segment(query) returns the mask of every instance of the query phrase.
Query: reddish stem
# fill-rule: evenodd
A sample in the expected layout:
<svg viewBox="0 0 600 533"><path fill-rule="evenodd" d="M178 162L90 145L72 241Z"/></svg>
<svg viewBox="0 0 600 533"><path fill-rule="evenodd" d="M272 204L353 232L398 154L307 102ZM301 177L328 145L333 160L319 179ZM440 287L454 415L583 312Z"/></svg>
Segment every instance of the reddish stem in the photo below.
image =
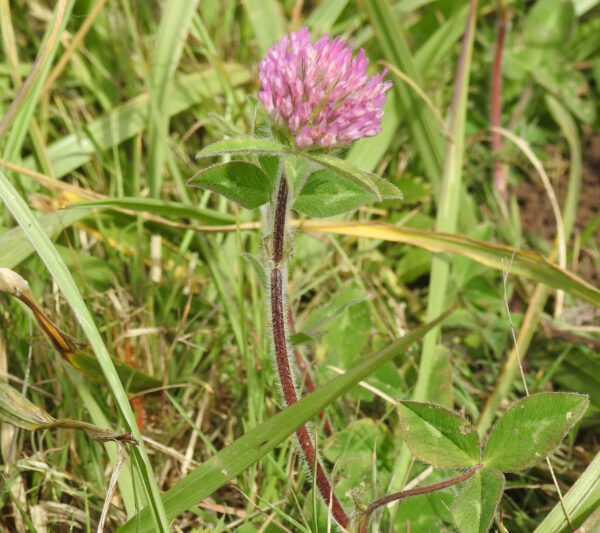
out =
<svg viewBox="0 0 600 533"><path fill-rule="evenodd" d="M490 123L493 129L501 127L501 118L502 104L501 100L502 92L502 61L506 31L509 17L507 10L503 10L500 14L498 25L496 41L496 46L491 81L490 110ZM507 201L507 178L503 167L503 163L501 159L498 155L502 147L502 137L500 133L492 129L491 136L491 147L494 153L493 169L494 179L494 185L500 196L503 200Z"/></svg>
<svg viewBox="0 0 600 533"><path fill-rule="evenodd" d="M409 497L434 492L449 487L467 480L482 468L482 465L477 465L460 475L445 481L430 485L413 489L402 491L384 496L370 504L364 512L358 529L358 533L367 533L367 529L371 514L380 507L389 503Z"/></svg>
<svg viewBox="0 0 600 533"><path fill-rule="evenodd" d="M272 259L273 265L270 269L270 291L271 323L277 368L283 396L286 405L292 405L298 401L289 358L286 327L285 298L286 290L284 277L280 265L284 258L285 225L287 214L287 205L288 187L286 179L282 175L276 200L275 213L273 221L272 248ZM316 484L327 506L331 508L334 519L343 527L347 527L349 519L334 493L329 480L316 454L316 450L306 426L302 426L296 433L302 452L311 472L316 480Z"/></svg>
<svg viewBox="0 0 600 533"><path fill-rule="evenodd" d="M297 365L303 378L306 389L309 393L316 390L316 386L312 377L308 364L298 349L294 349L294 353ZM326 435L329 436L333 435L333 430L329 421L325 416L325 411L321 410L319 414L319 418L324 421L324 430ZM288 322L290 331L294 331L294 318L290 307L288 305Z"/></svg>

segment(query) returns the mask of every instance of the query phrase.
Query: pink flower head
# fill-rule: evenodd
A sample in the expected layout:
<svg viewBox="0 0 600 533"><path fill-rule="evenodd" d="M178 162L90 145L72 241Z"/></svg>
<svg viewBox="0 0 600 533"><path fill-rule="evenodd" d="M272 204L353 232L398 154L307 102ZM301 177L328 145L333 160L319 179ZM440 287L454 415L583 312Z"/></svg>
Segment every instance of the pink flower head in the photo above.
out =
<svg viewBox="0 0 600 533"><path fill-rule="evenodd" d="M306 27L302 27L298 32L287 35L269 49L266 57L259 62L259 78L263 87L259 97L267 112L279 122L285 124L294 136L297 147L322 147L343 146L363 137L372 137L379 133L386 91L393 85L390 81L382 82L387 70L370 78L366 73L369 61L365 56L364 49L360 50L357 57L352 57L351 45L337 37L331 41L331 35L326 35L311 45L311 36Z"/></svg>

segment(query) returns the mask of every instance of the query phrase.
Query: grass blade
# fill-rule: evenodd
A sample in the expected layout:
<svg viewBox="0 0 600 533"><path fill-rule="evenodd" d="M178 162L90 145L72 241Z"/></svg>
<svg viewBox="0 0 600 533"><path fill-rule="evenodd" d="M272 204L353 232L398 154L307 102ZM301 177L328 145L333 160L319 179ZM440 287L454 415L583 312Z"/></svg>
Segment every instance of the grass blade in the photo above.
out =
<svg viewBox="0 0 600 533"><path fill-rule="evenodd" d="M405 119L411 128L417 149L420 154L428 177L433 184L439 185L443 162L443 139L436 120L431 111L421 99L397 77L394 83L394 88L399 98ZM419 86L423 86L421 74L415 66L409 47L405 31L397 21L390 4L388 0L366 0L366 6L379 43L387 60L401 70Z"/></svg>
<svg viewBox="0 0 600 533"><path fill-rule="evenodd" d="M81 126L81 131L68 135L48 146L47 152L53 168L55 177L60 178L78 168L92 159L98 150L106 150L144 131L147 125L147 116L150 105L150 97L146 92L119 106L107 115ZM183 76L170 84L168 92L169 98L164 111L169 116L176 114L203 100L211 97L221 89L220 74L211 68L201 72ZM234 87L250 81L250 72L245 68L238 65L225 65L225 71ZM37 166L33 157L29 157L24 160L24 167L34 170Z"/></svg>
<svg viewBox="0 0 600 533"><path fill-rule="evenodd" d="M0 171L0 196L33 245L71 307L91 345L118 406L127 430L132 433L141 445L132 450L141 475L148 500L152 509L151 519L156 531L169 532L169 526L158 488L147 453L142 443L142 438L123 386L92 317L71 275L59 254L31 211L5 175Z"/></svg>
<svg viewBox="0 0 600 533"><path fill-rule="evenodd" d="M164 6L156 42L150 81L150 104L148 116L148 141L150 193L152 197L159 197L162 183L163 168L168 148L168 140L169 116L164 111L166 101L169 94L168 89L180 59L183 47L197 4L199 0L169 0Z"/></svg>
<svg viewBox="0 0 600 533"><path fill-rule="evenodd" d="M320 388L251 431L215 455L181 481L166 493L164 499L167 515L171 518L188 509L208 496L224 484L238 475L276 447L280 443L324 408L378 368L405 350L448 316L450 311L445 313L432 322L415 330L394 342L386 348ZM121 533L144 533L152 531L147 510L143 510L139 517L134 517L118 531Z"/></svg>

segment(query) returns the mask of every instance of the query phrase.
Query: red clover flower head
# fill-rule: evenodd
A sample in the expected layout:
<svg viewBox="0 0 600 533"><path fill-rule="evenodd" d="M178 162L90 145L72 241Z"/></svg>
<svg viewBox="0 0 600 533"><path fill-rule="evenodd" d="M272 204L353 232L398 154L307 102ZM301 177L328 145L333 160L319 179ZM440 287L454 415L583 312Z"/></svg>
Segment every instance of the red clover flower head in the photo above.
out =
<svg viewBox="0 0 600 533"><path fill-rule="evenodd" d="M385 93L393 84L389 81L382 81L388 69L371 77L365 73L369 62L365 56L364 49L360 50L357 57L352 56L351 45L337 37L332 40L330 35L326 35L312 44L307 28L303 27L298 31L285 36L270 48L266 57L259 62L259 76L263 89L259 94L259 99L269 114L286 126L293 135L298 147L324 147L343 146L363 137L374 137L381 129L382 108L386 100Z"/></svg>

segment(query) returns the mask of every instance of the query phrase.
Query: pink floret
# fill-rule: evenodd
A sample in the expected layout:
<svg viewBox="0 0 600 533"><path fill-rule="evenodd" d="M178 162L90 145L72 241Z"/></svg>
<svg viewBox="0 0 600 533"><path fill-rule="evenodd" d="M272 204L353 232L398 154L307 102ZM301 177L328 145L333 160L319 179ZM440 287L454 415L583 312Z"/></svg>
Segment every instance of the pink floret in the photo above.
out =
<svg viewBox="0 0 600 533"><path fill-rule="evenodd" d="M285 36L269 50L266 57L259 62L259 78L263 88L259 95L259 99L268 113L281 123L285 124L295 138L297 147L324 147L343 146L363 137L374 137L381 129L382 108L386 100L385 94L392 86L391 81L382 81L387 70L370 78L366 73L368 61L362 48L356 57L352 56L351 45L337 37L332 40L329 34L312 44L307 28L303 27L297 32Z"/></svg>

